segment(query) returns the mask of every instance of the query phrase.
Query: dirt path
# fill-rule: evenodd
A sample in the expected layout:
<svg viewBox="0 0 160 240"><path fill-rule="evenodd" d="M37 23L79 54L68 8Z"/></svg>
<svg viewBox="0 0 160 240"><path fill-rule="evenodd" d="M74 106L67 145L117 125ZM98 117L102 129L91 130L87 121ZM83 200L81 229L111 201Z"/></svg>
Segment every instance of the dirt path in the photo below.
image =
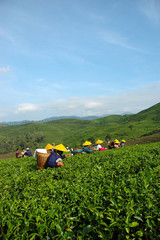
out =
<svg viewBox="0 0 160 240"><path fill-rule="evenodd" d="M11 159L16 157L15 154L15 152L11 152L13 153L3 154L0 155L0 160L7 159Z"/></svg>

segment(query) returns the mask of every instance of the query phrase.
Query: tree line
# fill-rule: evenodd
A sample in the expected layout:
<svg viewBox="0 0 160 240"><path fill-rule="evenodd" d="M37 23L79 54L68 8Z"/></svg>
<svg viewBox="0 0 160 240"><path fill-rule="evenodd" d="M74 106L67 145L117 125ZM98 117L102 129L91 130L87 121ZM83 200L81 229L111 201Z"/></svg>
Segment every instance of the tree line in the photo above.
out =
<svg viewBox="0 0 160 240"><path fill-rule="evenodd" d="M0 154L3 154L11 152L16 151L17 148L21 149L23 148L30 147L32 146L33 148L40 147L38 146L42 143L45 143L45 136L43 132L36 132L30 133L31 132L27 133L26 134L14 137L0 137Z"/></svg>

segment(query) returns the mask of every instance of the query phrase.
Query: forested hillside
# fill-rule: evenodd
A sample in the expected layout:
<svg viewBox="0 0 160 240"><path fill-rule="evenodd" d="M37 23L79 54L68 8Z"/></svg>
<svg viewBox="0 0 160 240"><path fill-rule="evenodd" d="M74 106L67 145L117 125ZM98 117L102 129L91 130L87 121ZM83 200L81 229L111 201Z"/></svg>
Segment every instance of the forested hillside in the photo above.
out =
<svg viewBox="0 0 160 240"><path fill-rule="evenodd" d="M148 142L153 142L160 141L160 103L159 103L151 107L136 114L126 115L112 115L105 117L93 120L65 119L56 120L48 122L42 123L31 123L20 125L4 126L0 126L0 154L11 152L15 152L15 148L30 147L33 151L37 146L43 148L44 148L46 144L54 142L57 144L62 143L71 147L79 147L84 140L90 140L94 144L98 137L103 140L105 145L108 141L116 138L120 140L124 138L127 142L128 145L132 144Z"/></svg>

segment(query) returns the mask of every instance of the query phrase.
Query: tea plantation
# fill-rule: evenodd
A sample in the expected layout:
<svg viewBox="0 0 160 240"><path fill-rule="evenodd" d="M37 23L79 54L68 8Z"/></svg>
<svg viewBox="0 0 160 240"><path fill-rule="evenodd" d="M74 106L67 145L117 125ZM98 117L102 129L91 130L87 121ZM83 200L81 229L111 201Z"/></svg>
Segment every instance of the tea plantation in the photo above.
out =
<svg viewBox="0 0 160 240"><path fill-rule="evenodd" d="M151 144L133 146L129 146L119 149L107 150L103 152L95 152L91 154L80 154L69 157L64 160L64 167L60 168L40 170L36 170L36 159L32 158L0 160L0 239L14 239L19 240L28 239L32 240L37 239L79 239L104 239L108 240L113 239L140 239L151 240L160 239L160 143L153 143Z"/></svg>

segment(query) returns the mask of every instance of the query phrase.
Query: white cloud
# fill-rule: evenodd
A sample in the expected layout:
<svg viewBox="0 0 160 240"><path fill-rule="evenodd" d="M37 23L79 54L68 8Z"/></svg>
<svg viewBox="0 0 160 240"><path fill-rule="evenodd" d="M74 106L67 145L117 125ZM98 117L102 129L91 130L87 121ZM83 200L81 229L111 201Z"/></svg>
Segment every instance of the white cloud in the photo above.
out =
<svg viewBox="0 0 160 240"><path fill-rule="evenodd" d="M99 35L102 40L111 44L119 46L125 48L132 50L138 51L142 51L138 49L133 47L127 43L127 38L121 35L116 32L115 32L108 30L103 30L99 32Z"/></svg>
<svg viewBox="0 0 160 240"><path fill-rule="evenodd" d="M39 82L45 82L45 79L44 78L40 78L35 81Z"/></svg>
<svg viewBox="0 0 160 240"><path fill-rule="evenodd" d="M15 114L21 114L22 113L23 114L29 112L27 113L32 112L39 110L39 106L34 104L28 103L22 103L24 104L19 104L15 112Z"/></svg>
<svg viewBox="0 0 160 240"><path fill-rule="evenodd" d="M142 12L148 19L156 24L159 24L160 22L160 1L158 0L144 0L143 3L143 7L141 9Z"/></svg>
<svg viewBox="0 0 160 240"><path fill-rule="evenodd" d="M97 21L101 21L105 19L106 18L102 15L98 15L92 12L90 14L89 12L89 17L97 22Z"/></svg>
<svg viewBox="0 0 160 240"><path fill-rule="evenodd" d="M156 83L137 90L136 89L126 93L126 92L121 93L121 95L113 97L104 97L106 96L96 97L82 98L78 97L63 99L47 105L44 109L49 109L51 116L60 116L64 115L68 116L75 115L79 116L96 115L100 116L110 114L122 114L126 112L136 113L159 102L160 102L160 98L159 94L160 90L160 82Z"/></svg>
<svg viewBox="0 0 160 240"><path fill-rule="evenodd" d="M80 55L80 53L75 54L71 54L71 50L69 48L68 52L66 51L61 52L63 51L61 51L57 52L57 56L58 55L64 60L72 62L75 64L78 64L76 63L80 64L85 65L83 64L91 66L95 66L93 63L87 60L85 60L87 59L81 56L82 54ZM82 51L80 52L82 53Z"/></svg>
<svg viewBox="0 0 160 240"><path fill-rule="evenodd" d="M88 109L93 109L97 108L104 105L103 104L101 101L94 101L90 100L92 101L87 101L85 105L85 108Z"/></svg>
<svg viewBox="0 0 160 240"><path fill-rule="evenodd" d="M7 115L8 114L2 113L0 113L0 118L6 117Z"/></svg>
<svg viewBox="0 0 160 240"><path fill-rule="evenodd" d="M51 83L51 87L54 89L57 89L62 90L60 89L64 89L68 86L65 86L65 82L64 84L57 83L53 83L52 85Z"/></svg>
<svg viewBox="0 0 160 240"><path fill-rule="evenodd" d="M133 113L137 113L140 111L152 106L160 101L160 94L159 96L160 88L160 81L151 85L141 88L137 90L136 89L129 92L124 92L117 96L111 97L107 96L91 97L74 97L66 99L56 100L56 99L52 102L42 104L24 103L18 105L16 111L14 112L19 118L13 120L40 120L44 119L48 117L69 116L80 116L80 117L96 115L97 116L116 114L122 114L128 112ZM13 113L11 117L13 118ZM5 116L0 116L2 118ZM11 121L10 119L7 120Z"/></svg>
<svg viewBox="0 0 160 240"><path fill-rule="evenodd" d="M6 67L0 67L0 72L5 73L11 72L10 71L10 66L9 65Z"/></svg>
<svg viewBox="0 0 160 240"><path fill-rule="evenodd" d="M12 34L10 34L2 28L2 27L1 25L0 31L0 35L3 39L4 38L11 43L14 44L15 41L14 40L12 36L10 35Z"/></svg>

